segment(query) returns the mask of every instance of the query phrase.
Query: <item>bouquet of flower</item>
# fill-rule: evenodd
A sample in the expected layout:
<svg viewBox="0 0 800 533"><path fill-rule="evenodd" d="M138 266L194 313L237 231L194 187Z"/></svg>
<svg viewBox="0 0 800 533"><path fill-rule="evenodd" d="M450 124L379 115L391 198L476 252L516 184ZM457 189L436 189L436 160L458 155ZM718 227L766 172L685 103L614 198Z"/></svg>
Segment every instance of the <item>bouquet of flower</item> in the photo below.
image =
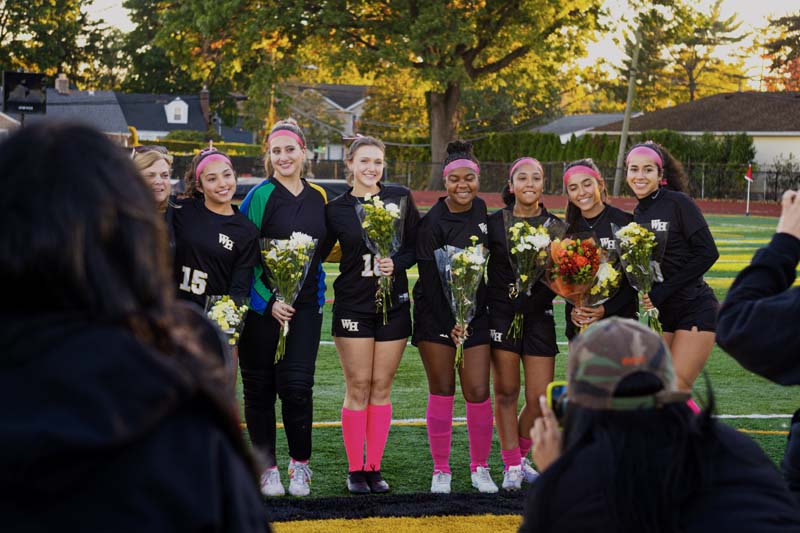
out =
<svg viewBox="0 0 800 533"><path fill-rule="evenodd" d="M207 316L218 325L226 337L230 346L236 346L239 340L240 334L244 325L244 319L249 308L249 298L245 297L239 298L234 298L228 295L214 295L207 297L205 309Z"/></svg>
<svg viewBox="0 0 800 533"><path fill-rule="evenodd" d="M403 219L405 214L406 197L399 199L399 203L386 203L377 196L367 194L363 203L356 204L356 211L360 219L366 246L376 257L387 258L398 252L402 244ZM383 311L383 325L388 324L388 312L391 306L391 289L393 281L393 276L384 276L380 275L378 281L378 287L376 293L376 309Z"/></svg>
<svg viewBox="0 0 800 533"><path fill-rule="evenodd" d="M622 227L612 226L624 271L632 287L642 294L646 294L652 289L653 283L663 281L663 277L658 262L654 260L654 255L659 248L663 252L667 229L663 221L660 231L663 243L659 245L657 234L634 222ZM660 322L658 309L653 308L644 312L649 327L660 334L663 330Z"/></svg>
<svg viewBox="0 0 800 533"><path fill-rule="evenodd" d="M551 243L549 260L546 274L542 279L555 293L563 297L578 308L585 305L586 296L595 283L595 278L601 265L601 249L597 244L595 238L590 235L574 235L555 240Z"/></svg>
<svg viewBox="0 0 800 533"><path fill-rule="evenodd" d="M617 292L620 287L622 277L620 270L619 263L605 250L601 248L601 262L595 277L594 283L585 297L584 296L583 305L593 307L601 305L613 297Z"/></svg>
<svg viewBox="0 0 800 533"><path fill-rule="evenodd" d="M483 245L477 243L479 237L471 236L472 246L463 249L447 245L434 252L444 291L449 300L456 324L466 331L470 322L475 315L477 304L477 291L484 276L484 270L488 252ZM456 350L455 365L457 369L463 362L463 344L467 337L460 338Z"/></svg>
<svg viewBox="0 0 800 533"><path fill-rule="evenodd" d="M563 227L549 217L545 217L540 224L530 223L526 220L515 217L510 210L503 210L503 216L510 262L516 276L515 282L509 285L509 298L514 299L526 295L530 295L533 284L541 277L547 265L548 249L554 234L559 234ZM522 331L523 313L516 312L507 335L512 339L520 337Z"/></svg>
<svg viewBox="0 0 800 533"><path fill-rule="evenodd" d="M317 243L317 240L301 232L293 232L289 239L260 239L263 262L271 288L276 300L292 306L306 278ZM280 333L275 359L276 364L282 359L285 352L286 337L289 331L289 323L285 321Z"/></svg>

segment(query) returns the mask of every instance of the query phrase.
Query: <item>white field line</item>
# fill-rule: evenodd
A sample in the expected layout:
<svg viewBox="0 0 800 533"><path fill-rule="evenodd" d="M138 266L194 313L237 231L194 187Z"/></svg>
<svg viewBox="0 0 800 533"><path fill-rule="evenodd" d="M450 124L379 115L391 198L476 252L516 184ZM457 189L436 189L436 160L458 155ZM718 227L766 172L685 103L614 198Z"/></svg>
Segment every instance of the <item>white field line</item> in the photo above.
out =
<svg viewBox="0 0 800 533"><path fill-rule="evenodd" d="M788 414L758 414L736 415L714 415L719 419L747 419L752 420L775 419L791 419L792 415ZM392 419L391 426L425 426L427 421L423 418L407 418L405 419ZM323 427L341 427L341 421L320 421L318 422L313 422L312 426L316 428ZM455 426L466 425L466 417L454 417L453 420ZM277 427L282 428L283 424L278 422ZM246 429L246 424L242 422L241 427Z"/></svg>
<svg viewBox="0 0 800 533"><path fill-rule="evenodd" d="M335 345L334 341L321 340L319 344L322 345ZM564 346L568 345L568 342L564 341L560 341L556 343L559 345L564 345ZM407 342L406 346L411 346L411 342Z"/></svg>

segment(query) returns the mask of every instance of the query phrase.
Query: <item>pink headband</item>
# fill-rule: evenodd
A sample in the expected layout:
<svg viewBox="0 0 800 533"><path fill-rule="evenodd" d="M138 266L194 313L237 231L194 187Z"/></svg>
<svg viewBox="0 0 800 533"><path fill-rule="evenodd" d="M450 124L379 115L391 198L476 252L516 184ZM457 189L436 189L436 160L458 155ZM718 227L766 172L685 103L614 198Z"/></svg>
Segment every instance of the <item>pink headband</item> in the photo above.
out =
<svg viewBox="0 0 800 533"><path fill-rule="evenodd" d="M203 169L211 163L218 161L223 162L230 166L233 170L233 166L229 158L224 155L219 153L216 153L203 158L197 166L195 173L195 179L196 183L199 182L200 176Z"/></svg>
<svg viewBox="0 0 800 533"><path fill-rule="evenodd" d="M592 168L587 166L581 165L577 165L570 167L564 174L563 178L565 186L567 185L569 178L577 174L587 174L593 177L598 181L603 181L603 179L599 173Z"/></svg>
<svg viewBox="0 0 800 533"><path fill-rule="evenodd" d="M468 159L458 159L451 162L444 167L443 172L443 176L445 177L453 170L457 168L467 167L472 170L479 176L480 170L479 166L473 161Z"/></svg>
<svg viewBox="0 0 800 533"><path fill-rule="evenodd" d="M530 157L523 157L516 162L512 167L509 173L509 179L512 179L515 171L521 166L525 164L531 164L539 168L540 171L543 175L543 168L540 162L534 158Z"/></svg>
<svg viewBox="0 0 800 533"><path fill-rule="evenodd" d="M626 158L626 166L633 155L640 155L648 157L654 160L659 168L663 168L663 161L661 155L654 149L647 146L640 145L632 149L628 154Z"/></svg>
<svg viewBox="0 0 800 533"><path fill-rule="evenodd" d="M268 144L275 138L279 136L288 136L293 139L303 148L305 148L305 144L300 136L290 130L286 129L279 129L272 132L268 137Z"/></svg>

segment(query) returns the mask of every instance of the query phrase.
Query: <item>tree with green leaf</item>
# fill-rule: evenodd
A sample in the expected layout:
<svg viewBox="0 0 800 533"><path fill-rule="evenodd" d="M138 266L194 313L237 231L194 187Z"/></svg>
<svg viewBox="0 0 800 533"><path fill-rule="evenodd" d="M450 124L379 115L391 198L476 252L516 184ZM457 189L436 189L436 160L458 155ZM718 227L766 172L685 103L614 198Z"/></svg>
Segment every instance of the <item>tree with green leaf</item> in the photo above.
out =
<svg viewBox="0 0 800 533"><path fill-rule="evenodd" d="M435 1L427 2L390 0L350 1L286 1L280 3L287 15L274 20L282 34L322 34L343 53L336 59L343 62L354 61L362 68L391 72L397 69L412 69L417 81L428 85L427 102L431 140L432 161L444 160L446 143L458 135L460 122L459 111L464 89L509 68L529 55L563 63L582 52L589 33L594 29L601 2L597 0L546 0L473 2L469 1ZM438 187L440 180L434 174L429 185Z"/></svg>
<svg viewBox="0 0 800 533"><path fill-rule="evenodd" d="M135 24L134 29L126 34L122 52L127 62L127 71L121 88L128 92L155 93L174 93L197 92L202 85L191 77L187 69L181 67L156 40L163 27L162 15L165 9L163 0L124 0L123 5L128 12L129 19Z"/></svg>
<svg viewBox="0 0 800 533"><path fill-rule="evenodd" d="M61 72L67 73L73 81L82 82L84 66L93 60L103 39L103 21L91 21L87 14L91 0L0 0L0 70L14 71L19 70L38 72L52 77Z"/></svg>
<svg viewBox="0 0 800 533"><path fill-rule="evenodd" d="M677 10L679 18L675 33L675 41L667 49L670 57L676 84L688 91L688 100L694 102L702 85L711 85L713 92L723 92L726 87L714 87L720 80L731 75L729 65L713 55L717 47L739 43L747 34L737 33L741 25L735 14L723 20L720 11L722 0L716 0L707 14L699 10L688 8Z"/></svg>

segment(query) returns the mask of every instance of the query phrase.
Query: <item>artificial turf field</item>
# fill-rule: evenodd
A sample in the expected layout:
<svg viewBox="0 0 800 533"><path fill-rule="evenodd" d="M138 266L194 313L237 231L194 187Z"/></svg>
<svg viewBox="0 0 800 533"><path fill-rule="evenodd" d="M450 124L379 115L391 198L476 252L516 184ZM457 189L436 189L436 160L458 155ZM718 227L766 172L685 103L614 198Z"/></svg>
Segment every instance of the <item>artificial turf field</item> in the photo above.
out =
<svg viewBox="0 0 800 533"><path fill-rule="evenodd" d="M338 423L344 392L344 384L338 358L330 333L331 305L326 303L316 373L314 396L314 450L310 465L314 473L311 499L304 502L288 497L266 504L277 520L311 519L319 507L334 509L332 514L352 518L360 516L353 511L362 508L360 515L366 516L380 511L382 496L367 496L352 500L345 486L347 464ZM393 496L401 500L399 508L407 508L411 516L427 515L426 507L413 498L429 493L432 466L424 421L427 398L427 381L417 349L408 344L393 386L392 398L394 423L390 432L381 471L391 486ZM800 406L800 396L795 388L777 386L744 370L716 346L706 367L717 402L717 411L729 425L748 433L777 464L781 460L791 414ZM754 252L769 241L777 222L775 218L709 214L707 218L721 257L705 278L722 302L736 274L748 264ZM332 531L355 526L363 530L389 530L468 531L474 526L484 530L514 530L519 524L519 515L483 516L483 499L463 512L452 505L458 495L452 495L441 502L447 514L474 514L463 524L454 515L421 522L398 518L399 522L348 522L331 520L275 523L276 531ZM469 462L463 397L456 391L455 417L463 421L455 423L452 449L453 493L474 493L469 480ZM563 351L557 358L555 379L564 379L567 355L562 301L558 298L554 304L559 344ZM508 503L510 508L520 509L521 497L494 496L487 505L497 515ZM503 469L496 435L489 463L494 479L500 485ZM285 472L288 456L284 433L278 432L277 455L285 486L288 482ZM333 298L332 283L338 271L338 265L326 264L329 301ZM696 387L696 397L706 398L702 375ZM409 272L409 284L416 283L417 273L415 268ZM433 510L428 514L443 514Z"/></svg>

